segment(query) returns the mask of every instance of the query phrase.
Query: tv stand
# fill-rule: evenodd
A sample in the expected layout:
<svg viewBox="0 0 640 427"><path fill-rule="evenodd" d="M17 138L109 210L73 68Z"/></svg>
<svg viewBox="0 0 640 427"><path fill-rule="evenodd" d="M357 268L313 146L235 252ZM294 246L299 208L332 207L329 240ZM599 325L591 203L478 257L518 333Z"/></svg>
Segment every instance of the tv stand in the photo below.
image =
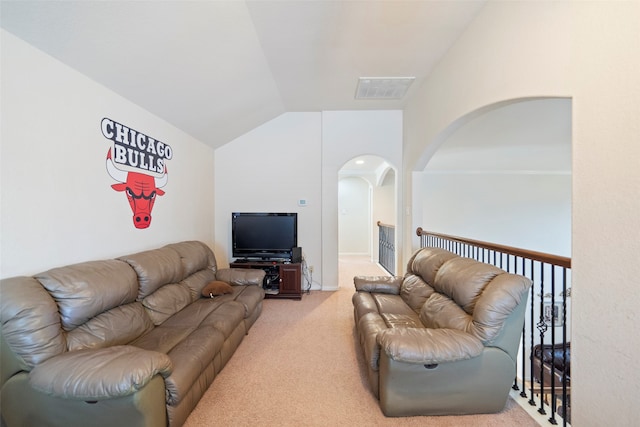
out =
<svg viewBox="0 0 640 427"><path fill-rule="evenodd" d="M263 283L263 288L265 291L265 298L296 299L300 300L302 297L301 279L302 273L302 268L301 263L292 263L281 261L256 261L244 259L238 259L229 264L231 268L247 268L260 269L264 270L266 274Z"/></svg>

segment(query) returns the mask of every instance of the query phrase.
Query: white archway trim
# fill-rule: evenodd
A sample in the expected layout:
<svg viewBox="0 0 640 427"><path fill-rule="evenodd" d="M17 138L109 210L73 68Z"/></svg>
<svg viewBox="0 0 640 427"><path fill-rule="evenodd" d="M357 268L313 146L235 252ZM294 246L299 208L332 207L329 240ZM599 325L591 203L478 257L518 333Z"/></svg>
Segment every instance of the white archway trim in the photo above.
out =
<svg viewBox="0 0 640 427"><path fill-rule="evenodd" d="M432 143L426 143L426 147L415 164L412 170L420 172L424 171L429 161L447 139L462 127L476 118L490 111L495 110L513 104L525 101L529 101L539 99L547 99L568 98L563 96L532 96L530 97L520 97L497 102L480 107L463 115L452 122L436 135Z"/></svg>
<svg viewBox="0 0 640 427"><path fill-rule="evenodd" d="M380 185L381 187L387 175L393 168L385 161L377 168L376 173L376 181L375 185L379 187Z"/></svg>

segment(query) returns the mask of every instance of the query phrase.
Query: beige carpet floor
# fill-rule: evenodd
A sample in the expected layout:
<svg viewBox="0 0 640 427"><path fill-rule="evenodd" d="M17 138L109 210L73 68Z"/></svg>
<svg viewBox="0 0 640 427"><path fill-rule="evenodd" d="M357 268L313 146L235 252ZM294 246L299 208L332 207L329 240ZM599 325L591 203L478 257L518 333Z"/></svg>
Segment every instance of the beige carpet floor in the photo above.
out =
<svg viewBox="0 0 640 427"><path fill-rule="evenodd" d="M520 406L510 399L502 413L487 415L389 418L383 415L375 398L369 390L362 356L356 344L351 297L354 291L352 279L354 274L377 275L386 274L378 266L358 257L340 257L340 290L334 292L316 291L303 295L302 301L265 300L262 315L253 326L227 365L215 380L185 423L184 427L219 426L422 426L525 427L538 425Z"/></svg>

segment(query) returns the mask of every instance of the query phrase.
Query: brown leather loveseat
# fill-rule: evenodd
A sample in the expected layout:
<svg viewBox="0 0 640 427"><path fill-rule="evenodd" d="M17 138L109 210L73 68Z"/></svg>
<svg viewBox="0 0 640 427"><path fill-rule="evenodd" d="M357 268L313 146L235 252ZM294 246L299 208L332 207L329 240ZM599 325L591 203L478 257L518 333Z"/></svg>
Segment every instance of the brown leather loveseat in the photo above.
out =
<svg viewBox="0 0 640 427"><path fill-rule="evenodd" d="M1 308L0 365L2 420L8 427L21 426L180 426L229 359L261 312L264 293L262 286L264 270L217 269L215 257L210 248L201 242L187 241L110 260L92 261L53 269L31 277L15 277L0 281ZM215 281L222 281L232 284L226 294L208 298L202 296L204 287Z"/></svg>
<svg viewBox="0 0 640 427"><path fill-rule="evenodd" d="M367 365L369 382L372 391L378 398L383 413L388 416L442 415L498 412L503 409L516 374L516 359L530 283L527 278L506 272L493 266L458 256L445 250L434 248L425 248L417 251L408 262L405 277L354 277L356 292L353 296L354 314L357 333Z"/></svg>

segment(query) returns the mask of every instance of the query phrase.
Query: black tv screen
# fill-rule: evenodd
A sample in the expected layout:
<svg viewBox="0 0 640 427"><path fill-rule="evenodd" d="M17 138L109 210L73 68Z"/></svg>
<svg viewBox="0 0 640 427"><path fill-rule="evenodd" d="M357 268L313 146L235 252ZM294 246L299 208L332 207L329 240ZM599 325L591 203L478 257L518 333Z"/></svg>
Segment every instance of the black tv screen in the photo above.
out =
<svg viewBox="0 0 640 427"><path fill-rule="evenodd" d="M291 249L297 246L297 213L261 213L233 212L232 217L232 256L239 258L278 259L291 259Z"/></svg>

